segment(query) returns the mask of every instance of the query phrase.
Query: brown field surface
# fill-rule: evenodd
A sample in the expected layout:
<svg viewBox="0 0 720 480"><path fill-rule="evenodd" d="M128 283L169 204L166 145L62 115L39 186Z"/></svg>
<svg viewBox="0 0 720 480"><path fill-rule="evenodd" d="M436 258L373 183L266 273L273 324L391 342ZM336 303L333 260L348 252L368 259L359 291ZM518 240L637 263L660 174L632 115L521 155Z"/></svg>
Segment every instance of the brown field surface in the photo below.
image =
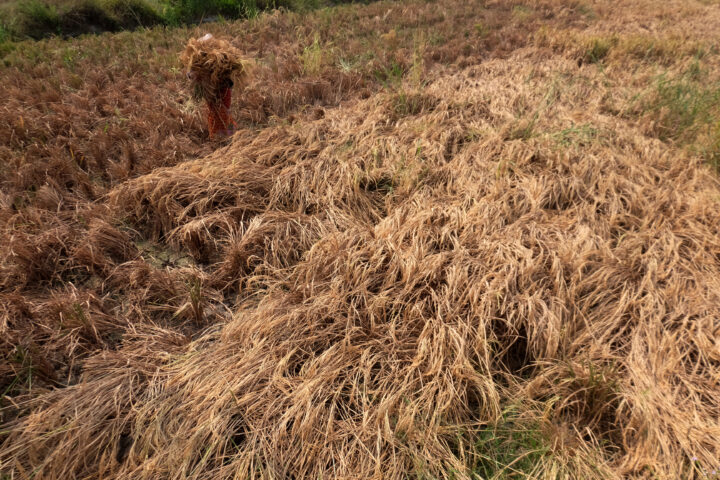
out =
<svg viewBox="0 0 720 480"><path fill-rule="evenodd" d="M717 1L416 0L333 7L308 13L274 12L243 22L207 24L202 29L165 29L0 44L0 479L523 479L720 479L720 345L720 5ZM247 89L235 92L233 113L241 128L231 139L208 141L202 106L193 99L177 57L188 38L206 31L228 38L255 64Z"/></svg>

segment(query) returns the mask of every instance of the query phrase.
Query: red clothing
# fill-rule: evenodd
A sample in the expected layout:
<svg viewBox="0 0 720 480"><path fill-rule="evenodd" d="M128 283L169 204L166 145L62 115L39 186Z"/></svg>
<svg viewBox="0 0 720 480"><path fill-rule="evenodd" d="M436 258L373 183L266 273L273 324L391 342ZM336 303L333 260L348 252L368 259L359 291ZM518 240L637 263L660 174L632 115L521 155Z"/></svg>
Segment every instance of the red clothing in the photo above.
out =
<svg viewBox="0 0 720 480"><path fill-rule="evenodd" d="M237 125L230 114L232 88L230 86L221 92L221 102L214 102L208 101L208 105L207 116L209 133L211 138L219 131L226 131Z"/></svg>

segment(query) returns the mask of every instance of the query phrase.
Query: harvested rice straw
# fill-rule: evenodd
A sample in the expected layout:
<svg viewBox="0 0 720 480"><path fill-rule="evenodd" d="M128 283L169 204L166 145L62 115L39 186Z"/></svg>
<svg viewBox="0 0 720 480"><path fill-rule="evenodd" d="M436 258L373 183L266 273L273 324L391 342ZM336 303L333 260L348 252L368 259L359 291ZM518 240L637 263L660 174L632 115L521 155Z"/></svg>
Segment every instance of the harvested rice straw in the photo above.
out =
<svg viewBox="0 0 720 480"><path fill-rule="evenodd" d="M181 55L181 59L187 70L188 78L194 83L194 94L197 99L204 99L207 103L207 115L210 138L214 137L218 133L229 135L236 125L229 112L232 89L235 80L243 84L247 77L247 71L243 63L240 51L225 40L213 37L210 33L200 38L189 40L184 51Z"/></svg>

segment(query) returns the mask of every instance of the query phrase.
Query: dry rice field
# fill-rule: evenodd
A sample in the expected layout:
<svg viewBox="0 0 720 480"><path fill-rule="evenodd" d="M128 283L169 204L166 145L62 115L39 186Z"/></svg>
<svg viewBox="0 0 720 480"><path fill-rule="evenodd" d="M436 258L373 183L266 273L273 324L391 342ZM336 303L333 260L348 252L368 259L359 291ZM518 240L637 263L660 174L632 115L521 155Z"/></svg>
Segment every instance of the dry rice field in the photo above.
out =
<svg viewBox="0 0 720 480"><path fill-rule="evenodd" d="M304 14L282 11L239 22L2 44L0 56L0 479L720 479L720 28L720 3L713 0L486 0L411 0L332 7ZM246 90L236 91L233 113L241 128L230 140L208 140L201 108L193 99L177 57L188 38L206 31L228 38L255 64Z"/></svg>

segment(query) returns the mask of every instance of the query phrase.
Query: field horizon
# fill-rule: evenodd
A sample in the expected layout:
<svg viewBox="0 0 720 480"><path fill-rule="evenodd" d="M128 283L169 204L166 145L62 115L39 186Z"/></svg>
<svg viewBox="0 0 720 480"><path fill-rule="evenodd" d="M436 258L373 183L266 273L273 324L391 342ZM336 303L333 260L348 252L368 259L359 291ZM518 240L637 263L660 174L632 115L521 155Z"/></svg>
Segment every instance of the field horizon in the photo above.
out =
<svg viewBox="0 0 720 480"><path fill-rule="evenodd" d="M34 478L63 479L407 478L424 479L720 479L720 32L720 3L715 1L491 0L481 2L407 0L344 5L304 12L272 11L241 21L17 42L0 50L0 159L0 357L0 480ZM232 112L240 127L231 138L211 140L178 58L186 41L207 32L229 40L253 66L245 89L235 89Z"/></svg>

